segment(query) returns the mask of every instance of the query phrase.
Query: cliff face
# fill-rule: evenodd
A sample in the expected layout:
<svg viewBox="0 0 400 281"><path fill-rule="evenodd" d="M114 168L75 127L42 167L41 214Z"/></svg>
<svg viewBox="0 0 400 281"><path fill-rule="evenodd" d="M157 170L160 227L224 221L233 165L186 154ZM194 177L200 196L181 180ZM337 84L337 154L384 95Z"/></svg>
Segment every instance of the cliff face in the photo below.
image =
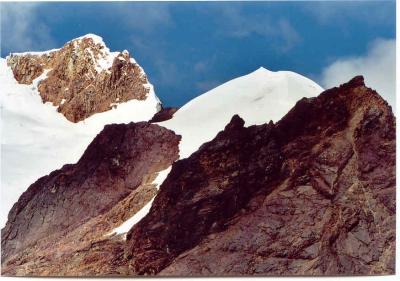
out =
<svg viewBox="0 0 400 281"><path fill-rule="evenodd" d="M159 172L169 167L178 157L178 144L180 137L168 130L157 125L142 122L125 125L108 125L91 143L78 163L66 166L40 179L29 187L10 211L7 223L1 234L2 242L2 257L3 273L9 269L16 274L15 265L25 264L27 268L34 265L36 274L40 273L40 262L55 260L66 265L66 260L61 257L82 249L102 238L114 228L135 214L155 195L157 190L153 182ZM46 272L57 272L56 264L48 265L43 267ZM29 269L24 272L29 275Z"/></svg>
<svg viewBox="0 0 400 281"><path fill-rule="evenodd" d="M326 91L316 98L302 99L279 123L245 128L241 119L235 116L227 126L214 140L205 144L189 158L175 163L169 176L161 187L149 214L129 231L126 252L130 259L131 269L134 274L159 274L168 276L211 275L322 275L353 274L394 274L395 240L395 121L390 108L375 92L365 87L362 77L357 77L345 85Z"/></svg>
<svg viewBox="0 0 400 281"><path fill-rule="evenodd" d="M68 165L33 184L24 194L11 211L6 228L2 230L2 274L9 275L75 276L112 275L212 276L240 275L290 275L393 274L395 255L395 119L390 107L377 93L365 86L362 77L357 77L342 86L328 90L315 98L303 98L279 122L247 127L237 114L214 139L204 144L189 158L177 161L179 136L160 126L143 122L134 124L109 126L95 139L77 164ZM113 229L141 209L157 193L148 214L130 229L125 239L123 235L111 235ZM152 183L157 173L172 165L172 169L158 191Z"/></svg>
<svg viewBox="0 0 400 281"><path fill-rule="evenodd" d="M94 114L106 111L111 109L120 103L132 100L144 100L151 89L150 85L142 68L132 59L127 51L111 53L100 37L93 35L88 35L68 42L60 49L42 53L34 53L12 54L7 58L7 64L12 68L15 78L19 83L30 84L38 77L42 78L38 90L44 102L49 102L58 107L58 111L62 113L67 119L73 122L79 122Z"/></svg>

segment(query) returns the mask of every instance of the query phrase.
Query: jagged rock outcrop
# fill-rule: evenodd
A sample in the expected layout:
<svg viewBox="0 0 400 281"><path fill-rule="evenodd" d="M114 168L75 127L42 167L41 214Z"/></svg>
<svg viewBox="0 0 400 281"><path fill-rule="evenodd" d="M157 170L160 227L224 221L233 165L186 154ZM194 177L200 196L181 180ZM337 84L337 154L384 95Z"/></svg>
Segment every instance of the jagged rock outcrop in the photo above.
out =
<svg viewBox="0 0 400 281"><path fill-rule="evenodd" d="M245 128L242 121L237 115L215 139L205 144L189 158L176 162L155 199L149 214L131 229L128 235L128 245L125 250L130 262L132 274L158 274L166 276L245 275L292 275L393 274L395 254L395 120L390 107L377 93L365 87L362 77L356 77L348 83L324 92L318 98L302 99L280 122Z"/></svg>
<svg viewBox="0 0 400 281"><path fill-rule="evenodd" d="M96 113L103 112L111 109L120 103L132 100L145 100L151 88L143 69L139 66L126 50L122 52L110 52L100 37L89 34L66 43L61 49L40 53L32 53L12 54L7 57L7 64L12 68L15 78L19 83L30 84L41 75L46 75L39 83L38 90L44 102L49 102L58 107L58 111L62 113L67 119L73 122L78 122Z"/></svg>
<svg viewBox="0 0 400 281"><path fill-rule="evenodd" d="M107 125L101 133L96 137L76 164L69 164L32 184L13 207L9 214L8 221L1 233L2 242L2 273L8 275L59 275L64 273L68 275L95 274L96 270L105 273L113 274L114 267L106 261L100 268L95 266L89 270L87 265L97 260L86 260L89 253L96 256L96 249L89 251L97 242L104 246L104 258L114 259L121 256L121 252L111 248L123 245L122 238L105 238L106 234L139 211L158 192L153 182L158 172L168 168L178 157L178 145L180 138L171 131L157 125L144 122L136 123ZM59 269L69 265L65 271Z"/></svg>
<svg viewBox="0 0 400 281"><path fill-rule="evenodd" d="M165 107L167 108L162 107L161 110L156 113L151 120L148 121L151 123L156 123L165 121L171 119L176 111L179 109L175 107Z"/></svg>

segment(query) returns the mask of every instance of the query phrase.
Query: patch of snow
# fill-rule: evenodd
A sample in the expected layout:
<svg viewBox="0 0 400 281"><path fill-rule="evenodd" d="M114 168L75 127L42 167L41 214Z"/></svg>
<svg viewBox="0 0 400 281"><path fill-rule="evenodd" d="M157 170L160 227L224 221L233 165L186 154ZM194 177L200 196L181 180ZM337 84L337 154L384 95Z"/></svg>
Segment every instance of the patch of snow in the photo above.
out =
<svg viewBox="0 0 400 281"><path fill-rule="evenodd" d="M47 78L48 73L52 70L50 69L45 69L42 74L33 80L32 81L32 88L34 89L38 89L39 83Z"/></svg>
<svg viewBox="0 0 400 281"><path fill-rule="evenodd" d="M159 189L161 185L167 177L171 170L172 166L171 164L171 166L164 170L160 171L155 179L152 183L152 184L156 185L156 188Z"/></svg>
<svg viewBox="0 0 400 281"><path fill-rule="evenodd" d="M100 53L96 55L95 56L92 49L88 48L84 49L90 56L92 60L95 65L95 68L98 74L104 70L108 71L107 70L111 68L113 63L114 59L118 56L119 52L110 52L110 50L104 45L103 44L104 48L100 51ZM76 42L78 41L74 41L74 45Z"/></svg>
<svg viewBox="0 0 400 281"><path fill-rule="evenodd" d="M152 204L154 200L154 196L148 203L133 216L118 227L114 229L109 233L106 235L119 234L125 234L123 239L126 239L126 233L137 223L148 214L151 208Z"/></svg>
<svg viewBox="0 0 400 281"><path fill-rule="evenodd" d="M105 44L102 37L92 34L88 34L73 40L80 40L84 38L91 38L96 45L99 44L103 47L100 52L99 56L94 56L92 50L88 49L91 53L93 60L95 63L95 68L98 73L99 73L104 70L106 70L106 71L111 68L114 60L119 54L119 52L110 52L110 50Z"/></svg>
<svg viewBox="0 0 400 281"><path fill-rule="evenodd" d="M107 70L111 68L113 63L114 59L118 56L119 52L109 52L108 47L107 50L103 52L103 53L96 61L95 59L96 64L96 68L97 72L101 72L103 70Z"/></svg>
<svg viewBox="0 0 400 281"><path fill-rule="evenodd" d="M62 106L66 101L66 99L63 98L60 103Z"/></svg>
<svg viewBox="0 0 400 281"><path fill-rule="evenodd" d="M76 163L95 136L103 129L104 125L114 123L126 123L150 120L160 109L160 102L154 92L152 85L148 84L150 91L145 100L131 100L127 102L118 104L118 108L95 114L80 122L74 123L69 121L50 103L43 104L42 100L37 90L38 83L46 77L48 70L39 77L35 79L32 85L19 84L14 78L12 71L7 65L5 59L0 58L1 112L1 164L1 190L0 227L4 226L10 209L24 191L39 178L46 175L68 163Z"/></svg>
<svg viewBox="0 0 400 281"><path fill-rule="evenodd" d="M186 104L175 113L172 119L157 124L172 130L177 134L181 135L182 139L179 145L180 153L180 158L187 158L194 152L204 143L213 139L219 131L223 130L235 113L244 119L246 126L263 124L272 120L275 122L281 119L295 104L299 100L304 97L312 97L316 96L324 90L312 80L293 72L287 71L272 72L264 68L259 69L247 75L229 81L197 97Z"/></svg>
<svg viewBox="0 0 400 281"><path fill-rule="evenodd" d="M137 223L148 214L150 210L155 197L153 197L146 205L130 218L118 227L114 229L107 234L105 235L120 234L125 234ZM160 186L164 181L170 172L172 167L173 166L171 166L166 169L159 172L152 184L156 185L156 187L158 190ZM126 238L126 235L123 237Z"/></svg>
<svg viewBox="0 0 400 281"><path fill-rule="evenodd" d="M53 49L45 51L34 51L20 52L10 53L10 55L22 56L27 55L34 55L39 56L44 55L48 55L53 52L59 51L61 49L59 48L55 49Z"/></svg>
<svg viewBox="0 0 400 281"><path fill-rule="evenodd" d="M90 38L93 40L94 44L99 44L103 46L106 46L104 42L102 37L94 34L89 33L89 34L84 35L73 39L68 42L67 43L75 41L78 41L83 39Z"/></svg>

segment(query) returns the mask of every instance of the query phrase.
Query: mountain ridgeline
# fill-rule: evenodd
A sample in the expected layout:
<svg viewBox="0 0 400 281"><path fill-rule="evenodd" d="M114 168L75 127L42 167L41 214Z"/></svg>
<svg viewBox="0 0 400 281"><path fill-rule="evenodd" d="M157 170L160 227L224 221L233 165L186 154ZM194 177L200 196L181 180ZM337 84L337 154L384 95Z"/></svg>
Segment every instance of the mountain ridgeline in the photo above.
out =
<svg viewBox="0 0 400 281"><path fill-rule="evenodd" d="M67 164L38 179L27 188L9 212L7 223L1 232L1 254L2 274L6 276L239 276L366 275L395 274L395 119L391 107L373 90L367 87L362 76L358 76L346 83L325 91L312 81L292 72L272 72L260 68L253 73L230 81L195 99L179 109L162 107L157 102L157 110L140 122L106 125L91 142L75 164ZM76 123L113 110L109 103L118 103L117 108L128 101L145 99L150 92L147 79L140 67L126 52L112 54L95 35L69 42L61 49L42 54L16 55L8 57L8 64L17 83L31 85L45 72L48 78L39 83L36 92L43 102L51 101L63 118ZM84 107L89 94L89 107Z"/></svg>

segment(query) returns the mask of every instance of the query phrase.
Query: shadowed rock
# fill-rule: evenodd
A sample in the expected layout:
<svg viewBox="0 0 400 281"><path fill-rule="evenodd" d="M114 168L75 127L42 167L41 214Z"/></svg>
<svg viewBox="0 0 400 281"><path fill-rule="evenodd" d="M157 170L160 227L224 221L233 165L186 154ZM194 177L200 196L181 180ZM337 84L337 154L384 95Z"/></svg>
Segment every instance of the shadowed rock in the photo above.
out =
<svg viewBox="0 0 400 281"><path fill-rule="evenodd" d="M287 275L394 274L395 249L395 121L390 107L377 93L365 87L362 77L357 77L340 87L325 91L318 98L303 99L278 123L259 126L243 127L244 122L238 116L234 116L223 132L219 133L215 139L205 144L189 158L175 163L169 176L163 184L149 214L129 231L126 252L129 257L133 274L160 274L166 276Z"/></svg>
<svg viewBox="0 0 400 281"><path fill-rule="evenodd" d="M71 165L65 165L62 169L55 171L32 184L13 207L9 214L8 221L1 233L2 239L2 268L5 273L15 265L21 263L21 257L32 255L38 257L42 255L50 260L59 258L66 251L69 242L81 248L85 248L89 245L126 220L143 207L156 193L156 188L151 184L158 172L167 168L178 158L178 145L180 138L171 131L156 125L143 122L117 125L107 125L101 133L90 144L78 163ZM46 269L51 273L50 266Z"/></svg>
<svg viewBox="0 0 400 281"><path fill-rule="evenodd" d="M161 110L155 114L151 120L148 122L152 123L156 123L168 120L172 118L174 114L178 109L179 108L171 107L167 107L165 108L161 108Z"/></svg>

